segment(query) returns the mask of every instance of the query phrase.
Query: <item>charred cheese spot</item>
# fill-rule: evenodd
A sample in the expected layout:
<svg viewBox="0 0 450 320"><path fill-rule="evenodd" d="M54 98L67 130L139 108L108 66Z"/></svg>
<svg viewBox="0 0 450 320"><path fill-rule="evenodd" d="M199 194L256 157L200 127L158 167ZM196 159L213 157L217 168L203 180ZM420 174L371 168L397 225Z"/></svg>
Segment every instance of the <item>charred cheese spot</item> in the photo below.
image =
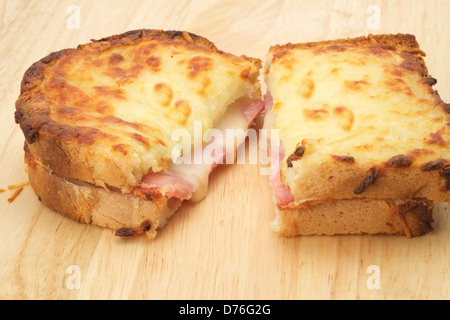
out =
<svg viewBox="0 0 450 320"><path fill-rule="evenodd" d="M450 190L450 164L445 164L441 171L439 173L442 178L444 178L445 182L444 187L444 191L446 191Z"/></svg>
<svg viewBox="0 0 450 320"><path fill-rule="evenodd" d="M439 170L444 168L444 166L448 161L444 159L437 159L425 163L421 166L421 170L424 171L432 171Z"/></svg>
<svg viewBox="0 0 450 320"><path fill-rule="evenodd" d="M113 67L108 69L105 73L108 76L116 80L119 85L123 85L130 82L135 80L139 75L144 66L141 65L134 65L127 69L119 67Z"/></svg>
<svg viewBox="0 0 450 320"><path fill-rule="evenodd" d="M44 85L44 89L48 96L50 94L54 95L57 101L66 104L69 102L73 102L73 104L84 105L92 100L83 90L74 86L69 84L65 79L63 73L59 73L50 77L49 81Z"/></svg>
<svg viewBox="0 0 450 320"><path fill-rule="evenodd" d="M414 159L422 155L431 155L435 153L434 151L426 149L417 149L417 148L412 150L407 154Z"/></svg>
<svg viewBox="0 0 450 320"><path fill-rule="evenodd" d="M56 105L55 109L57 117L60 120L78 121L82 121L88 119L88 116L81 112L81 110L77 108L67 106L63 104L61 104L57 106Z"/></svg>
<svg viewBox="0 0 450 320"><path fill-rule="evenodd" d="M280 58L288 54L289 54L289 50L280 50L278 51L274 54L271 63L275 62L275 60Z"/></svg>
<svg viewBox="0 0 450 320"><path fill-rule="evenodd" d="M449 143L446 142L442 136L446 131L446 127L443 127L437 131L433 133L429 133L429 134L431 137L432 138L426 141L429 144L435 144L441 146L445 146Z"/></svg>
<svg viewBox="0 0 450 320"><path fill-rule="evenodd" d="M136 133L131 133L130 135L132 139L133 139L145 146L148 149L150 147L150 143L149 143L148 139L147 139L140 134Z"/></svg>
<svg viewBox="0 0 450 320"><path fill-rule="evenodd" d="M250 74L250 70L251 72L250 68L246 68L248 69L245 69L241 72L240 77L243 79L248 79Z"/></svg>
<svg viewBox="0 0 450 320"><path fill-rule="evenodd" d="M97 113L104 114L111 114L113 110L113 108L108 102L101 100L94 104L95 106L95 110Z"/></svg>
<svg viewBox="0 0 450 320"><path fill-rule="evenodd" d="M344 83L345 87L352 90L360 90L364 87L370 85L370 82L363 80L352 81L346 80Z"/></svg>
<svg viewBox="0 0 450 320"><path fill-rule="evenodd" d="M358 187L354 189L354 194L361 194L369 187L375 183L379 175L381 170L379 166L374 166L367 171L362 181Z"/></svg>
<svg viewBox="0 0 450 320"><path fill-rule="evenodd" d="M123 61L124 59L125 58L121 55L117 53L113 53L110 57L109 62L110 65L115 65Z"/></svg>
<svg viewBox="0 0 450 320"><path fill-rule="evenodd" d="M324 47L319 47L313 50L313 54L318 55L330 53L337 53L342 52L346 50L346 47L341 45L332 45Z"/></svg>
<svg viewBox="0 0 450 320"><path fill-rule="evenodd" d="M273 110L277 110L281 108L282 107L282 103L280 102L275 102L272 107Z"/></svg>
<svg viewBox="0 0 450 320"><path fill-rule="evenodd" d="M159 83L154 86L154 91L156 100L163 106L166 107L170 106L171 103L173 98L173 91L171 87L167 84L163 83Z"/></svg>
<svg viewBox="0 0 450 320"><path fill-rule="evenodd" d="M427 76L427 75L425 71L419 61L411 54L407 52L402 52L401 55L403 57L403 61L400 65L400 67L409 71L417 72L419 74L423 77Z"/></svg>
<svg viewBox="0 0 450 320"><path fill-rule="evenodd" d="M392 91L400 93L403 93L409 96L413 96L413 93L410 86L402 79L398 77L391 79L385 81L384 84L389 87Z"/></svg>
<svg viewBox="0 0 450 320"><path fill-rule="evenodd" d="M334 75L338 75L341 70L341 68L336 67L330 70L330 73Z"/></svg>
<svg viewBox="0 0 450 320"><path fill-rule="evenodd" d="M326 46L326 50L331 51L342 52L346 50L347 49L343 46L339 45L332 45L327 47Z"/></svg>
<svg viewBox="0 0 450 320"><path fill-rule="evenodd" d="M295 150L286 160L287 166L289 168L293 167L292 161L296 161L300 159L304 154L306 149L305 146L298 144Z"/></svg>
<svg viewBox="0 0 450 320"><path fill-rule="evenodd" d="M391 51L395 51L395 47L387 45L374 45L376 46L371 46L368 48L370 53L376 55L383 57L389 57L392 55Z"/></svg>
<svg viewBox="0 0 450 320"><path fill-rule="evenodd" d="M324 109L303 109L303 114L305 118L312 120L322 120L326 119L329 115L329 111L328 111Z"/></svg>
<svg viewBox="0 0 450 320"><path fill-rule="evenodd" d="M115 88L103 86L94 86L94 89L98 95L103 96L107 96L112 97L116 99L122 100L126 99L125 95L123 90L119 88Z"/></svg>
<svg viewBox="0 0 450 320"><path fill-rule="evenodd" d="M333 114L338 117L338 120L341 127L344 131L350 131L353 125L354 119L354 114L351 110L347 108L342 106L337 107L333 109Z"/></svg>
<svg viewBox="0 0 450 320"><path fill-rule="evenodd" d="M112 146L112 150L115 151L122 153L123 155L127 155L128 153L128 147L126 145L122 144L117 144Z"/></svg>
<svg viewBox="0 0 450 320"><path fill-rule="evenodd" d="M391 167L396 168L406 168L411 166L413 162L412 158L411 157L407 155L400 154L391 158L387 161L386 161L384 165L389 168Z"/></svg>
<svg viewBox="0 0 450 320"><path fill-rule="evenodd" d="M190 106L188 102L184 100L180 100L175 103L175 108L178 120L178 123L181 125L185 125L192 111Z"/></svg>
<svg viewBox="0 0 450 320"><path fill-rule="evenodd" d="M332 155L331 154L332 159L338 162L348 163L351 164L355 162L355 161L354 157L350 156Z"/></svg>
<svg viewBox="0 0 450 320"><path fill-rule="evenodd" d="M373 149L374 147L374 145L369 143L362 143L364 144L356 145L353 147L358 150L369 151Z"/></svg>
<svg viewBox="0 0 450 320"><path fill-rule="evenodd" d="M188 74L190 78L196 78L199 74L204 73L205 73L213 67L213 62L211 58L203 56L197 56L190 59L187 64L189 72L189 74Z"/></svg>
<svg viewBox="0 0 450 320"><path fill-rule="evenodd" d="M315 87L315 84L313 80L309 77L304 77L306 78L303 78L300 84L300 93L304 98L309 99L313 95Z"/></svg>
<svg viewBox="0 0 450 320"><path fill-rule="evenodd" d="M363 66L367 65L367 60L363 58L359 57L355 57L355 58L348 61L349 64L355 66Z"/></svg>
<svg viewBox="0 0 450 320"><path fill-rule="evenodd" d="M419 81L419 82L429 86L433 86L437 84L437 80L435 78L431 77L426 77L420 80Z"/></svg>
<svg viewBox="0 0 450 320"><path fill-rule="evenodd" d="M136 64L144 64L149 58L149 57L153 52L157 50L158 45L154 43L149 43L151 44L144 44L140 46L138 46L134 54L133 62Z"/></svg>
<svg viewBox="0 0 450 320"><path fill-rule="evenodd" d="M149 67L151 71L157 72L161 71L161 59L158 57L153 56L149 58L146 61L147 66Z"/></svg>
<svg viewBox="0 0 450 320"><path fill-rule="evenodd" d="M199 90L197 91L199 95L203 96L207 96L207 91L210 86L211 86L212 82L210 78L208 77L204 77L201 81L201 86Z"/></svg>
<svg viewBox="0 0 450 320"><path fill-rule="evenodd" d="M390 71L388 67L388 72L394 76L397 77L403 77L404 75L403 71L399 68L395 67L396 68L391 68Z"/></svg>
<svg viewBox="0 0 450 320"><path fill-rule="evenodd" d="M292 71L293 69L293 68L297 62L297 61L295 58L291 57L287 58L286 58L282 60L281 60L280 64L281 64L288 70ZM286 74L284 77L285 80L289 80L290 78L290 76Z"/></svg>

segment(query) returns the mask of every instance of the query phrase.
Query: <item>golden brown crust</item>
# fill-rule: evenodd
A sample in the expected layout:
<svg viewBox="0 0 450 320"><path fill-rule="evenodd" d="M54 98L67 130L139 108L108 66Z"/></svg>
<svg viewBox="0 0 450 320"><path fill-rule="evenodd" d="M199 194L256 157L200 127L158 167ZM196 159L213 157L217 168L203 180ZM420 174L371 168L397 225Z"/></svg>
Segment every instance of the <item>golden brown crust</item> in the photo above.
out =
<svg viewBox="0 0 450 320"><path fill-rule="evenodd" d="M406 167L395 167L387 165L392 158L383 163L367 168L365 168L352 163L332 163L321 169L321 172L317 172L313 181L298 181L297 184L303 184L304 189L308 190L308 197L318 199L332 197L336 199L363 198L388 198L392 199L425 198L431 199L437 202L446 202L450 201L450 195L444 167L434 167L434 169L423 169L436 162L436 160L424 163L422 166L417 165ZM325 181L327 182L319 185L318 181ZM442 160L442 162L447 162L447 160Z"/></svg>
<svg viewBox="0 0 450 320"><path fill-rule="evenodd" d="M355 46L366 46L373 47L375 51L379 47L386 49L390 48L406 52L413 55L417 58L421 65L425 74L427 74L427 69L423 57L427 56L421 49L414 35L408 34L397 34L384 34L363 36L354 38L346 38L304 43L298 43L294 44L290 43L282 45L271 46L270 51L275 53L273 62L278 57L283 55L284 50L296 48L310 48L314 47L321 48L328 47L329 50L340 50L340 46L344 46L348 45Z"/></svg>
<svg viewBox="0 0 450 320"><path fill-rule="evenodd" d="M145 232L150 238L154 238L158 230L162 228L181 204L180 200L174 198L169 200L164 197L155 197L151 200L145 200L129 194L125 195L118 192L111 191L78 181L65 179L55 174L40 164L35 162L33 157L30 153L26 152L27 169L31 186L42 203L51 209L65 216L78 222L116 230L118 236L132 236Z"/></svg>
<svg viewBox="0 0 450 320"><path fill-rule="evenodd" d="M340 200L318 201L304 204L302 208L277 210L277 216L272 225L273 229L281 235L288 237L307 235L369 234L403 235L409 237L415 237L430 233L433 229L432 224L433 220L432 216L433 202L426 199L393 200L387 199L346 199Z"/></svg>

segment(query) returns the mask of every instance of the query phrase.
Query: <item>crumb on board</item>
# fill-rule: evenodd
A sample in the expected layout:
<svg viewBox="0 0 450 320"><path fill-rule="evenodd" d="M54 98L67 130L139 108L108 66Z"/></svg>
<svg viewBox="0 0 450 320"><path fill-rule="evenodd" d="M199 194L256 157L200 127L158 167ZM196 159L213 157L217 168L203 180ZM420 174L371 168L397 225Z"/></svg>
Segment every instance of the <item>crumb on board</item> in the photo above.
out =
<svg viewBox="0 0 450 320"><path fill-rule="evenodd" d="M23 190L23 187L20 187L16 189L15 190L11 197L9 197L7 201L10 203L14 201L17 197Z"/></svg>
<svg viewBox="0 0 450 320"><path fill-rule="evenodd" d="M25 186L29 185L30 183L29 181L25 181L17 184L8 185L7 188L7 189L13 191L12 195L6 200L10 203L11 203L14 201L23 190ZM0 188L0 193L6 192L6 189Z"/></svg>
<svg viewBox="0 0 450 320"><path fill-rule="evenodd" d="M20 188L30 184L30 182L28 181L26 181L21 183L10 185L8 185L8 189L11 190Z"/></svg>

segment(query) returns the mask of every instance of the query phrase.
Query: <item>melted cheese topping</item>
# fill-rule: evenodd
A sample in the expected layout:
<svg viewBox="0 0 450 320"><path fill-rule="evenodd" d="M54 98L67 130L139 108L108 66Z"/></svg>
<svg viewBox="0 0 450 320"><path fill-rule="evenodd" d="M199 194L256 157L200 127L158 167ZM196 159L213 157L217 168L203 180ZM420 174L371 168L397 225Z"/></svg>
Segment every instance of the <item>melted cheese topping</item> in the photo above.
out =
<svg viewBox="0 0 450 320"><path fill-rule="evenodd" d="M225 113L228 106L241 97L251 97L259 94L259 87L256 83L260 68L249 59L234 56L182 43L161 42L157 39L146 39L132 44L114 46L105 50L90 50L89 46L81 47L65 54L45 69L46 77L42 83L43 91L47 101L55 102L51 109L51 118L63 124L96 128L105 134L105 139L93 147L99 152L107 154L112 152L124 156L134 164L135 170L133 174L137 179L147 173L150 168L154 173L166 169L171 158L171 152L176 143L171 138L172 132L177 129L186 129L193 135L194 121L201 121L203 131L214 127Z"/></svg>
<svg viewBox="0 0 450 320"><path fill-rule="evenodd" d="M195 187L191 199L194 203L203 200L207 194L209 181L209 175L216 164L226 162L226 153L232 154L234 160L235 150L245 142L246 135L249 125L249 123L242 112L248 102L248 99L240 99L228 107L227 111L215 127L222 139L214 139L210 142L193 150L192 158L194 159L199 157L204 159L201 163L194 163L196 162L175 164L177 161L170 164L167 172L181 177ZM205 161L204 153L206 149L221 151L214 155L213 163L208 163L211 161ZM227 130L233 130L232 141L227 141Z"/></svg>
<svg viewBox="0 0 450 320"><path fill-rule="evenodd" d="M267 87L274 100L272 127L279 130L280 140L285 152L285 156L282 166L282 173L287 169L286 159L301 145L305 149L300 161L291 161L296 173L293 179L303 179L312 168L317 168L334 160L329 155L352 156L359 165L369 166L380 163L398 154L407 154L413 150L427 150L443 158L450 158L449 141L449 117L438 104L442 103L425 79L419 63L410 55L396 51L392 48L347 46L313 47L304 46L290 48L272 47L268 59L269 65L266 74Z"/></svg>

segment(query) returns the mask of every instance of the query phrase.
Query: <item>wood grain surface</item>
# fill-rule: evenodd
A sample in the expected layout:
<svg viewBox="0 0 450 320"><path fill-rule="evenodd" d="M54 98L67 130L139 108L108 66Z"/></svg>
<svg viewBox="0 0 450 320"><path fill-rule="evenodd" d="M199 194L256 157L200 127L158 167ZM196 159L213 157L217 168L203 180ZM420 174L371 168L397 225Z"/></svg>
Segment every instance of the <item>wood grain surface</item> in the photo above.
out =
<svg viewBox="0 0 450 320"><path fill-rule="evenodd" d="M29 185L25 186L14 202L7 202L13 193L6 186L26 181L23 159L23 134L13 120L14 105L24 71L34 62L51 52L110 35L141 28L185 30L207 37L223 50L264 59L269 45L290 42L300 42L366 35L370 33L414 33L424 51L430 74L438 80L436 87L444 101L450 101L450 19L450 1L442 0L412 1L400 0L272 1L222 0L200 1L76 0L1 0L0 5L0 96L0 188L5 189L0 195L0 298L6 299L450 299L450 229L447 204L435 209L435 230L432 234L412 239L384 236L353 236L280 238L268 227L274 216L272 198L267 176L261 175L257 164L229 165L220 168L212 175L207 199L197 204L187 203L152 242L145 236L129 239L119 239L109 230L79 224L63 217L42 206Z"/></svg>

